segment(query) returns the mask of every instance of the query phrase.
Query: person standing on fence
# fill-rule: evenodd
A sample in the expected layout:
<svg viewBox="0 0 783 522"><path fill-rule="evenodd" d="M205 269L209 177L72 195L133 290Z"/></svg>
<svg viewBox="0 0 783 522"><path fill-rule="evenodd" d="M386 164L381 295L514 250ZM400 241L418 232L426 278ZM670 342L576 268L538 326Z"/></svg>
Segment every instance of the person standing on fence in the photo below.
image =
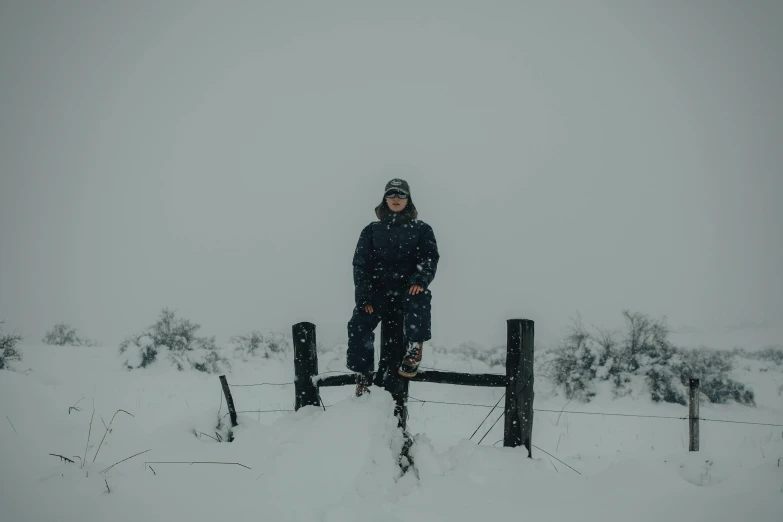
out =
<svg viewBox="0 0 783 522"><path fill-rule="evenodd" d="M431 338L431 294L429 287L436 273L439 256L436 240L431 226L418 219L417 210L412 200L409 184L400 178L387 182L382 202L375 210L378 220L367 225L361 232L353 259L353 273L355 288L355 306L348 327L347 368L356 373L357 397L369 390L374 364L374 331L381 320L401 311L406 350L397 374L409 378L416 376L422 357L423 343Z"/></svg>

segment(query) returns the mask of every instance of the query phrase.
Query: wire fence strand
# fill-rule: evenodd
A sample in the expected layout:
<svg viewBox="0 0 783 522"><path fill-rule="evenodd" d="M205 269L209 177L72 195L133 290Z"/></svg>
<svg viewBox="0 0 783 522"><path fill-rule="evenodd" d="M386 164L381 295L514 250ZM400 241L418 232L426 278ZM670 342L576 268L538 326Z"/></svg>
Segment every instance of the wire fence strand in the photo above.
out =
<svg viewBox="0 0 783 522"><path fill-rule="evenodd" d="M605 412L590 412L570 410L560 410L552 409L534 408L534 412L566 413L588 415L617 416L625 417L648 418L683 420L688 420L691 418L687 416L642 415L640 414L615 413ZM478 407L495 409L503 396L496 405L465 403L442 401L437 401L417 398L413 396L409 396L410 399L423 404L429 403L433 404L454 405L470 407ZM699 417L698 419L702 421L724 423L728 423L777 427L783 427L783 424L728 420Z"/></svg>
<svg viewBox="0 0 783 522"><path fill-rule="evenodd" d="M756 425L778 427L783 427L783 424L776 424L764 423L750 422L740 421L726 420L712 419L699 417L699 420L703 421L728 423L745 424Z"/></svg>
<svg viewBox="0 0 783 522"><path fill-rule="evenodd" d="M653 415L601 412L588 412L582 411L533 408L533 412L548 412L561 414L565 413L585 415L617 416L622 417L649 418L681 420L690 420L689 416L675 416ZM408 399L424 404L428 403L435 404L490 408L490 412L471 436L471 440L506 394L504 393L495 405L479 404L432 400L422 399L409 395ZM699 417L701 421L710 422L765 426L774 427L783 427L783 424L705 418ZM267 383L245 384L229 384L230 387L280 386L294 385L293 381L288 383ZM246 410L236 413L254 413L287 412L296 411L289 409L277 409L275 410ZM499 417L481 440L489 433L498 421ZM326 409L325 405L319 395L322 407ZM323 373L349 373L333 371ZM222 407L222 393L221 395L221 409ZM505 410L501 416L506 414Z"/></svg>
<svg viewBox="0 0 783 522"><path fill-rule="evenodd" d="M629 414L621 413L589 412L566 410L540 409L534 408L534 411L539 412L568 413L577 414L592 415L615 416L629 417L650 418L673 419L686 420L690 417L672 416L650 415Z"/></svg>
<svg viewBox="0 0 783 522"><path fill-rule="evenodd" d="M461 403L455 402L435 401L419 399L415 397L409 395L408 398L417 402L424 403L440 404L449 405L455 405L475 407L494 408L495 406L480 404Z"/></svg>
<svg viewBox="0 0 783 522"><path fill-rule="evenodd" d="M623 417L666 419L681 420L690 420L688 416L647 415L620 413L574 411L576 410L534 408L533 412L540 412L557 413L561 415L565 413L584 415L616 416ZM505 391L494 405L479 404L421 399L411 395L407 397L423 405L427 403L458 406L490 408L490 411L471 436L470 441L496 408L505 396ZM783 424L767 423L721 419L715 419L699 417L698 420L708 422L726 423L775 427L783 427ZM294 385L293 381L287 383L228 384L231 387L281 386ZM265 413L294 412L294 409L272 409L268 410L242 410L235 413ZM497 418L478 442L479 446L499 421L508 412L504 410ZM580 472L550 453L532 444L531 446L543 452L580 475ZM326 410L326 406L319 394L319 400L324 410ZM348 373L350 372L328 371L322 373ZM422 367L436 371L443 371L434 368ZM222 409L222 393L220 407ZM224 417L231 413L227 412Z"/></svg>
<svg viewBox="0 0 783 522"><path fill-rule="evenodd" d="M473 440L472 439L484 423L489 417L494 410L499 404L501 400L505 397L506 393L505 391L498 400L496 404L495 405L486 416L475 430L469 439L469 440Z"/></svg>
<svg viewBox="0 0 783 522"><path fill-rule="evenodd" d="M531 444L532 447L537 449L543 452L571 469L581 476L582 474L578 471L569 465L550 453L542 449L537 446Z"/></svg>
<svg viewBox="0 0 783 522"><path fill-rule="evenodd" d="M501 414L495 421L492 425L482 437L479 441L478 444L480 445L481 443L492 430L499 420L505 416L506 412L505 409Z"/></svg>

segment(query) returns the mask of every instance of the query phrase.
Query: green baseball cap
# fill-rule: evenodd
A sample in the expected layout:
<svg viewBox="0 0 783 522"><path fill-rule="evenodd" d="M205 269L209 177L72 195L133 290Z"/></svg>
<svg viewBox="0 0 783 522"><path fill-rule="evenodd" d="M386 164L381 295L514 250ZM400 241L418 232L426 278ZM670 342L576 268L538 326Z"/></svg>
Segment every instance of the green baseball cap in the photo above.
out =
<svg viewBox="0 0 783 522"><path fill-rule="evenodd" d="M397 190L406 194L410 195L410 188L407 182L401 179L396 178L389 181L386 185L384 192L385 193L391 190Z"/></svg>

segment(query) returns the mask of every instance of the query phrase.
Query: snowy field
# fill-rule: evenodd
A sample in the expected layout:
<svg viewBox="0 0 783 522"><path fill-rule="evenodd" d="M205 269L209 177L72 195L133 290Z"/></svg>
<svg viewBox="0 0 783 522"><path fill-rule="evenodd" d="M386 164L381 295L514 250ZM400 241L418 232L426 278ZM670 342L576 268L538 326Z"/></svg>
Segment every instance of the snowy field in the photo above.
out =
<svg viewBox="0 0 783 522"><path fill-rule="evenodd" d="M209 521L219 520L322 521L471 521L491 519L600 521L619 520L782 521L783 510L783 427L702 421L700 452L688 453L686 420L559 413L570 411L685 417L685 406L653 403L643 390L618 400L604 390L590 403L569 402L545 378L537 376L535 406L535 413L532 460L523 448L502 448L502 420L485 433L502 412L496 408L472 440L468 440L490 410L486 407L437 404L444 401L494 406L503 390L417 383L410 386L411 399L409 427L417 439L413 451L417 470L401 476L395 458L401 444L389 395L377 389L368 397L354 398L350 387L321 389L327 409L308 407L296 412L254 412L293 408L293 363L290 353L271 358L234 356L226 376L231 385L266 383L283 384L232 388L239 419L232 444L225 441L228 419L217 374L175 370L165 359L144 370L124 371L116 347L70 347L26 345L15 371L0 371L0 518L4 522L63 520L82 521ZM783 367L770 362L740 359L733 376L754 389L757 407L700 403L703 418L783 425ZM450 370L503 373L503 369L463 355L429 349L424 365ZM319 352L320 372L344 371L343 345Z"/></svg>

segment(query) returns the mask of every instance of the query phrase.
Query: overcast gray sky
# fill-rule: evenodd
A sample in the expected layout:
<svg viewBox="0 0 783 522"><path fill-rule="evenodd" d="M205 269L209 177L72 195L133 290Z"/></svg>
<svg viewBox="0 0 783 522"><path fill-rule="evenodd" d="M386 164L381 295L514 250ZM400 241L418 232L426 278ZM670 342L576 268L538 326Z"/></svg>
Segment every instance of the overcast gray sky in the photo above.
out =
<svg viewBox="0 0 783 522"><path fill-rule="evenodd" d="M578 312L592 324L616 326L623 307L668 317L672 327L783 321L783 1L362 2L38 1L0 1L0 319L35 342L56 322L69 322L85 335L111 345L153 323L162 307L172 307L220 340L255 329L289 332L291 324L309 319L324 343L344 342L353 303L351 260L360 229L371 220L386 180L398 176L408 180L421 218L433 226L442 256L433 291L433 342L503 343L507 317L534 318L540 338L555 338Z"/></svg>

